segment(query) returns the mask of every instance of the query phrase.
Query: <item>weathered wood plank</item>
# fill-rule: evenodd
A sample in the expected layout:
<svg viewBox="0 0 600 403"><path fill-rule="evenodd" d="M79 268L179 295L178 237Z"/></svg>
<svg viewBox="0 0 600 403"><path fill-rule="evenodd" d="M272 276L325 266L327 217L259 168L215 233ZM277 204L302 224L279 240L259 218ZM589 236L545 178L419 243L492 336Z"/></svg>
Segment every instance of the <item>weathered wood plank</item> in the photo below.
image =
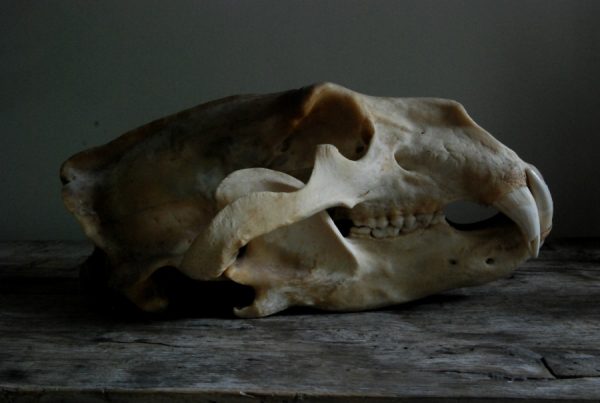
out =
<svg viewBox="0 0 600 403"><path fill-rule="evenodd" d="M31 277L38 278L45 278L78 277L78 271L76 266L80 264L91 254L93 247L88 242L80 241L28 241L15 241L13 242L0 242L0 279L17 276L23 278Z"/></svg>
<svg viewBox="0 0 600 403"><path fill-rule="evenodd" d="M543 249L540 259L525 264L511 278L477 288L457 290L409 304L373 312L336 314L300 310L258 320L189 317L158 319L113 315L90 310L78 290L77 265L92 251L86 243L0 243L0 401L204 401L318 401L322 402L369 401L474 401L485 398L491 401L600 401L600 281L600 242L596 240L552 242Z"/></svg>

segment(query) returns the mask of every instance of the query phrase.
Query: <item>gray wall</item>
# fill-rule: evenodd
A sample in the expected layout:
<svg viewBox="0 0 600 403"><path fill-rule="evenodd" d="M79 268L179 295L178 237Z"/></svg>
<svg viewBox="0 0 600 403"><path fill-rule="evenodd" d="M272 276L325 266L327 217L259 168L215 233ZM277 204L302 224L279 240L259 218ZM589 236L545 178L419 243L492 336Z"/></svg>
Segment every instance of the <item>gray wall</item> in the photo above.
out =
<svg viewBox="0 0 600 403"><path fill-rule="evenodd" d="M0 81L1 157L0 239L82 239L78 225L61 205L58 169L62 161L79 150L105 142L148 121L209 100L237 93L278 91L321 81L332 81L368 94L394 96L431 96L451 98L463 103L473 118L524 159L537 165L550 184L556 207L554 236L600 236L600 197L597 162L600 83L600 1L110 1L15 1L1 1L0 24Z"/></svg>

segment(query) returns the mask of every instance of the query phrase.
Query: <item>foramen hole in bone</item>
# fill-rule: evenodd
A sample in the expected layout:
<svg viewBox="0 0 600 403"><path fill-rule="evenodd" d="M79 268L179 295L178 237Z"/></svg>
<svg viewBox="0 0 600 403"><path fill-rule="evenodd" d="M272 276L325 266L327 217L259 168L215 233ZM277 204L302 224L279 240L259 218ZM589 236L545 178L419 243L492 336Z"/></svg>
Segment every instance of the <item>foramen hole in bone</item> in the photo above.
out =
<svg viewBox="0 0 600 403"><path fill-rule="evenodd" d="M84 267L108 288L122 294L145 312L166 310L170 300L160 283L168 276L196 280L200 284L223 282L254 290L234 312L241 317L263 317L293 306L309 306L326 310L349 311L371 309L414 300L452 288L482 284L508 275L528 257L535 256L552 227L553 206L549 190L537 169L520 158L474 122L458 102L432 98L385 98L363 95L334 84L326 83L276 94L235 96L212 102L160 119L127 133L105 145L76 154L62 165L63 199L97 249ZM456 224L443 213L450 204L462 201L495 208L499 213L481 222ZM214 299L206 297L201 303L210 305Z"/></svg>

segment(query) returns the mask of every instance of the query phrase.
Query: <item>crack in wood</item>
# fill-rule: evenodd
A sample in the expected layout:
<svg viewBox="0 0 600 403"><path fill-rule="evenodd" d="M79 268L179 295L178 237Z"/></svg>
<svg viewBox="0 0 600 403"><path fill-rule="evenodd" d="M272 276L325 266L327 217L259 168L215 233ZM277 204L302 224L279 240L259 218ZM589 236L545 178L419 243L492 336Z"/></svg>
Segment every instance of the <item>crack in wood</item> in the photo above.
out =
<svg viewBox="0 0 600 403"><path fill-rule="evenodd" d="M555 379L559 380L570 379L577 379L596 378L600 378L600 375L570 375L560 374L555 371L550 365L544 356L540 360L543 365L546 369L554 378Z"/></svg>
<svg viewBox="0 0 600 403"><path fill-rule="evenodd" d="M105 343L128 344L141 344L154 345L166 347L179 348L193 348L188 346L177 345L159 342L155 342L143 339L127 340L117 340L104 337L96 338L91 340L98 343Z"/></svg>
<svg viewBox="0 0 600 403"><path fill-rule="evenodd" d="M558 379L560 378L554 371L547 361L545 357L542 356L540 360L540 361L547 371L551 374L553 378Z"/></svg>
<svg viewBox="0 0 600 403"><path fill-rule="evenodd" d="M483 376L493 380L505 380L511 382L538 381L543 380L550 380L555 378L542 377L530 376L512 376L496 372L485 372L453 370L440 370L433 372L440 373L457 374L464 375L468 375Z"/></svg>

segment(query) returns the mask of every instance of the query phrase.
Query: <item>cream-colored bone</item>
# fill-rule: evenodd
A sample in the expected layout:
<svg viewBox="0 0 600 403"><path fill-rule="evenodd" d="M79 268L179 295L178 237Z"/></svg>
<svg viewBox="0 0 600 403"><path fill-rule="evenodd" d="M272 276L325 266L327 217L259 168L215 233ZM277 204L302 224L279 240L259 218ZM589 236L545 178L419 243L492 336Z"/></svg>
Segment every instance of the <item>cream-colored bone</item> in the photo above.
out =
<svg viewBox="0 0 600 403"><path fill-rule="evenodd" d="M254 192L240 198L223 208L211 223L207 230L200 234L192 244L185 256L180 267L181 271L193 279L208 280L217 278L234 262L239 249L255 238L284 226L293 224L316 214L332 206L341 206L352 207L361 201L361 195L368 191L370 181L366 178L357 180L361 170L367 161L355 162L343 159L335 147L331 145L320 145L317 151L315 165L311 178L307 185L295 192Z"/></svg>
<svg viewBox="0 0 600 403"><path fill-rule="evenodd" d="M489 261L489 257L483 259L472 254L469 246L496 240L478 239L477 233L465 240L445 223L438 222L436 228L417 233L406 233L402 243L370 238L342 238L326 213L320 212L308 218L254 238L249 244L245 253L223 272L223 276L239 283L252 286L257 293L252 305L234 310L237 316L244 317L260 317L270 315L295 305L308 305L324 309L349 310L373 308L412 300L425 295L433 290L440 291L464 284L473 285L497 274L490 266L478 273L479 259ZM302 183L279 173L261 169L248 169L231 175L223 185L230 200L235 200L246 192L287 191L303 187ZM507 246L520 244L519 228L514 227L497 234L504 238ZM522 247L518 254L494 251L494 259L514 261L521 259L528 251ZM410 253L412 248L424 249L427 244L435 244L438 248L422 253ZM380 258L391 253L397 247L398 260L390 261ZM499 265L505 274L511 270L510 265Z"/></svg>
<svg viewBox="0 0 600 403"><path fill-rule="evenodd" d="M552 226L553 204L548 188L538 171L476 124L458 102L432 98L381 98L360 94L334 84L326 83L275 94L232 97L195 107L136 129L103 146L79 153L64 163L61 172L65 205L73 213L98 250L87 266L101 271L109 287L122 293L144 310L164 309L168 303L154 273L164 265L177 268L192 279L232 281L253 287L257 294L253 304L236 311L237 315L251 317L270 315L291 306L304 305L333 310L361 310L409 301L452 288L479 284L505 276L529 256L535 256ZM442 214L446 205L459 199L495 206L511 220L496 220L482 228L466 230L450 224Z"/></svg>
<svg viewBox="0 0 600 403"><path fill-rule="evenodd" d="M538 257L540 242L540 220L536 202L529 188L525 187L521 187L505 195L494 204L495 207L510 218L515 221L521 230L527 244L532 257Z"/></svg>
<svg viewBox="0 0 600 403"><path fill-rule="evenodd" d="M531 168L526 169L527 177L527 182L535 201L539 215L540 221L540 227L541 237L544 238L548 235L552 227L553 207L553 203L548 186L546 184L541 178L538 172Z"/></svg>

